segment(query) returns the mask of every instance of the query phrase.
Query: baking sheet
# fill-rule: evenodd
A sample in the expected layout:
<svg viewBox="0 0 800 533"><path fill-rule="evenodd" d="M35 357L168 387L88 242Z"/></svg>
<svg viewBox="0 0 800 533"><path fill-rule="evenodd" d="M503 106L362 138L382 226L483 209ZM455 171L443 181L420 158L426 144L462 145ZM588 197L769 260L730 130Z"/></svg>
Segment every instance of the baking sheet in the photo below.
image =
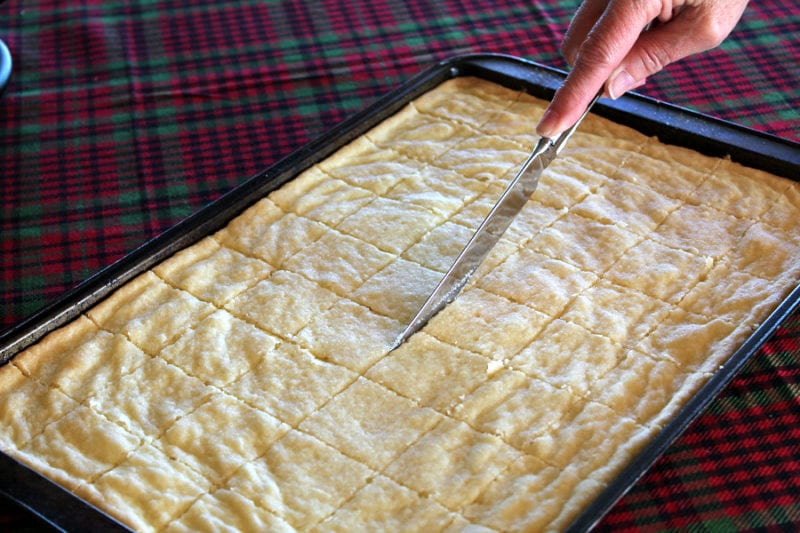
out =
<svg viewBox="0 0 800 533"><path fill-rule="evenodd" d="M484 78L547 100L565 76L562 72L521 59L498 55L469 55L454 58L432 66L374 104L287 157L109 267L99 272L49 306L0 336L0 365L51 331L69 322L120 286L178 251L221 228L242 211L307 168L320 161L396 112L410 101L452 77L469 75ZM740 163L793 179L800 175L800 145L638 95L627 95L616 101L601 100L592 112L657 137L667 143L686 146L712 156L729 156ZM670 445L734 375L736 371L761 345L795 307L800 299L800 290L795 289L684 408L576 520L569 529L577 531L588 529L600 519ZM33 511L55 526L67 530L124 528L102 513L8 457L0 453L0 491Z"/></svg>

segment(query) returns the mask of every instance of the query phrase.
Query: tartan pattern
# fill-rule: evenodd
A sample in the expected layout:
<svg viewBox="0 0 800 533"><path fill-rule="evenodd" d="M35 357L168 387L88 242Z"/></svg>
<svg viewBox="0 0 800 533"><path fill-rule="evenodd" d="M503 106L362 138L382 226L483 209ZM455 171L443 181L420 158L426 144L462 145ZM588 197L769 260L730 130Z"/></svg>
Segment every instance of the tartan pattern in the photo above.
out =
<svg viewBox="0 0 800 533"><path fill-rule="evenodd" d="M85 278L329 128L436 61L467 52L504 52L563 68L557 47L579 0L553 2L516 0L303 2L242 0L221 2L212 0L103 2L92 0L58 2L10 0L0 4L0 34L16 59L12 81L0 103L0 293L0 329L11 326ZM799 358L800 315L794 315L713 404L600 525L600 530L709 529L751 529L800 523ZM684 60L653 77L639 92L797 141L800 137L800 6L792 0L752 3L733 35L717 50Z"/></svg>

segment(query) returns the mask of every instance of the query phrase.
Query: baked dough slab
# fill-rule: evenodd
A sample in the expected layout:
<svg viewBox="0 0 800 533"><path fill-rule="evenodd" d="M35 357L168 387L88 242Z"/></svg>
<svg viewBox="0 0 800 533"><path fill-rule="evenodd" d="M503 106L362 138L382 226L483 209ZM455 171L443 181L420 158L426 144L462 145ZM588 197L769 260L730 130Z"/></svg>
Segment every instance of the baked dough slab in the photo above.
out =
<svg viewBox="0 0 800 533"><path fill-rule="evenodd" d="M303 430L372 468L379 471L441 419L441 415L430 409L417 406L413 401L360 376L354 383L315 413L308 417L299 427Z"/></svg>
<svg viewBox="0 0 800 533"><path fill-rule="evenodd" d="M179 337L174 343L162 350L160 357L183 370L186 374L197 378L209 385L222 388L236 380L253 368L273 351L279 344L280 340L249 323L236 317L224 310L217 310Z"/></svg>
<svg viewBox="0 0 800 533"><path fill-rule="evenodd" d="M428 497L421 496L416 492L399 484L384 476L378 475L355 494L353 498L327 519L316 526L312 531L319 532L336 532L347 533L358 530L381 531L439 531L448 526L457 516Z"/></svg>
<svg viewBox="0 0 800 533"><path fill-rule="evenodd" d="M141 445L142 440L86 406L78 406L61 418L48 425L22 449L22 457L26 459L31 467L46 474L50 478L70 490L75 490L88 480L93 481L120 463L133 451Z"/></svg>
<svg viewBox="0 0 800 533"><path fill-rule="evenodd" d="M792 182L651 138L591 114L541 180L539 188L457 298L395 352L388 349L449 266L537 141L534 127L546 104L532 96L474 78L458 78L444 83L242 212L220 231L175 254L0 368L0 448L140 531L354 531L556 531L565 528L684 405L796 283L800 270L800 187Z"/></svg>
<svg viewBox="0 0 800 533"><path fill-rule="evenodd" d="M330 398L349 385L358 375L343 367L325 362L315 357L307 351L295 345L286 343L263 359L254 369L226 388L232 395L286 423L294 426L327 402Z"/></svg>
<svg viewBox="0 0 800 533"><path fill-rule="evenodd" d="M361 463L350 458L328 445L300 431L290 431L279 440L262 456L246 464L227 481L225 487L267 509L296 529L308 529L332 513L351 497L373 474L371 470Z"/></svg>
<svg viewBox="0 0 800 533"><path fill-rule="evenodd" d="M87 312L87 316L99 327L108 331L124 335L149 355L155 355L168 344L174 341L182 330L213 312L214 306L199 299L186 291L174 288L163 281L151 272L146 272L119 289L108 298Z"/></svg>

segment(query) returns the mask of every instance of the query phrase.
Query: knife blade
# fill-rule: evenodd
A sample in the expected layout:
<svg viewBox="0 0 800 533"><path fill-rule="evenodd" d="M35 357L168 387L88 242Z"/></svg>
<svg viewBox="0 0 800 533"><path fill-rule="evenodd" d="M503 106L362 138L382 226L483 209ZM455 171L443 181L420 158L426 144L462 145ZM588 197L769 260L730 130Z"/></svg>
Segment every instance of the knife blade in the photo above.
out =
<svg viewBox="0 0 800 533"><path fill-rule="evenodd" d="M405 329L392 345L390 351L395 349L421 328L448 303L452 302L492 249L537 188L540 177L544 171L560 152L566 142L588 113L600 96L599 92L575 124L554 139L546 137L540 138L530 155L513 178L452 265Z"/></svg>

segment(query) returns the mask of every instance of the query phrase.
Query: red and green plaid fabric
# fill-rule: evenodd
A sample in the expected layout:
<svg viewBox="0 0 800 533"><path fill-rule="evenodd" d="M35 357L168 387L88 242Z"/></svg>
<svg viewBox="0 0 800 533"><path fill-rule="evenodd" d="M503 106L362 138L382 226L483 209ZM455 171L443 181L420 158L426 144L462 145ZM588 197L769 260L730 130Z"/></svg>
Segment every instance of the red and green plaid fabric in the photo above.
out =
<svg viewBox="0 0 800 533"><path fill-rule="evenodd" d="M563 68L557 46L579 1L508 0L370 1L143 0L116 2L93 0L33 1L9 0L0 4L0 33L15 59L13 78L0 103L0 329L14 325L84 279L360 109L438 60L469 52L508 53ZM800 529L800 315L794 315L690 428L600 524L599 530L711 530ZM639 90L645 94L796 141L800 138L800 6L795 0L752 2L734 34L718 49L671 66ZM0 528L35 527L32 517L0 502Z"/></svg>

